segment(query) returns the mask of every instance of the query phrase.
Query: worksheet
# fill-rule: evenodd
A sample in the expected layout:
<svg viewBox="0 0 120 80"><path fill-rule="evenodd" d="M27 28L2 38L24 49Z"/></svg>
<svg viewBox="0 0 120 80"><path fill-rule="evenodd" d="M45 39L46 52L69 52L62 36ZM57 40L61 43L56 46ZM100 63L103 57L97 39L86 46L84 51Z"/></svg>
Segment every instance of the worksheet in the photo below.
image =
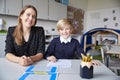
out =
<svg viewBox="0 0 120 80"><path fill-rule="evenodd" d="M49 67L54 67L67 68L71 68L71 60L61 59L59 60L56 61L58 62L50 62L46 65Z"/></svg>

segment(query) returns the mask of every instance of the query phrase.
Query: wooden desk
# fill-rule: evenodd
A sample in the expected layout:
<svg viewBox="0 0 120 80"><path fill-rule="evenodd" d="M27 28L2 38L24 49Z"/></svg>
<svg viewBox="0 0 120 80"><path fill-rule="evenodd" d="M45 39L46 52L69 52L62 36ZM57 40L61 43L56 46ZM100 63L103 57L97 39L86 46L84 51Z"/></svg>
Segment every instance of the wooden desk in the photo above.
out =
<svg viewBox="0 0 120 80"><path fill-rule="evenodd" d="M21 65L11 62L10 62L4 58L0 58L0 80L18 80L20 77L29 66L27 67L19 66ZM80 60L71 60L72 65L71 68L58 68L58 74L59 72L58 79L59 80L86 80L82 78L81 78L79 74L80 72ZM94 66L94 78L93 76L92 80L120 80L120 76L117 76L110 70L104 65L101 63L101 66ZM40 61L34 64L36 66L43 66L45 67L48 63L48 61L47 60L43 60L41 61Z"/></svg>

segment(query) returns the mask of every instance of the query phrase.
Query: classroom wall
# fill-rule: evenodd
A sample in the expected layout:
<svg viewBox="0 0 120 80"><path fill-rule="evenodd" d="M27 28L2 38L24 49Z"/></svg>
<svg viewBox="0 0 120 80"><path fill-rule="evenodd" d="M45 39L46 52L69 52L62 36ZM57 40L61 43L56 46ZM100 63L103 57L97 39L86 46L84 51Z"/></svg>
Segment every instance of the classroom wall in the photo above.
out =
<svg viewBox="0 0 120 80"><path fill-rule="evenodd" d="M86 11L88 6L88 0L69 0L69 5L73 6L74 7L82 9Z"/></svg>
<svg viewBox="0 0 120 80"><path fill-rule="evenodd" d="M120 0L88 0L88 7L85 15L86 17L85 25L84 30L85 33L87 31L94 28L99 28L97 27L102 28L107 28L120 29L120 20L119 22L120 18L119 16L120 12ZM107 21L104 21L104 19L107 19ZM115 11L113 14L113 10ZM114 19L115 17L115 21Z"/></svg>
<svg viewBox="0 0 120 80"><path fill-rule="evenodd" d="M104 9L109 8L120 7L120 0L88 0L88 6L87 10L90 11L88 10L93 10Z"/></svg>
<svg viewBox="0 0 120 80"><path fill-rule="evenodd" d="M99 28L97 27L102 28L108 28L119 29L120 31L120 7L116 7L114 8L110 8L95 10L91 10L87 11L87 19L86 23L87 27L86 25L86 31L91 30L89 29Z"/></svg>

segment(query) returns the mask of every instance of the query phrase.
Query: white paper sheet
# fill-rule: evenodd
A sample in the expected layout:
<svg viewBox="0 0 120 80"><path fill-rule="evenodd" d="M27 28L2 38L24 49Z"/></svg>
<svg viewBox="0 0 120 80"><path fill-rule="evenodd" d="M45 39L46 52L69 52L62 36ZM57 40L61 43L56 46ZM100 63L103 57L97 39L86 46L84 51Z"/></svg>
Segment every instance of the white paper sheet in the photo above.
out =
<svg viewBox="0 0 120 80"><path fill-rule="evenodd" d="M50 62L46 65L49 67L53 67L53 66L57 67L66 68L71 68L71 60L61 59L56 62Z"/></svg>

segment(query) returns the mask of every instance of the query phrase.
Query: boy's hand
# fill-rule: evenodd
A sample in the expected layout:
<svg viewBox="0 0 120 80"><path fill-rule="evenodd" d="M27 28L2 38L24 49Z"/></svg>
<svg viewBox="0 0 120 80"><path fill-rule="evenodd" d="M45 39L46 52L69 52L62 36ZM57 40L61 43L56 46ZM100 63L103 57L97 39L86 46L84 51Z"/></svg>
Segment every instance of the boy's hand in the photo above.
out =
<svg viewBox="0 0 120 80"><path fill-rule="evenodd" d="M100 66L101 64L98 60L94 60L93 59L92 64L96 66Z"/></svg>
<svg viewBox="0 0 120 80"><path fill-rule="evenodd" d="M55 56L49 56L51 57L47 57L47 60L52 62L56 62L57 60Z"/></svg>

